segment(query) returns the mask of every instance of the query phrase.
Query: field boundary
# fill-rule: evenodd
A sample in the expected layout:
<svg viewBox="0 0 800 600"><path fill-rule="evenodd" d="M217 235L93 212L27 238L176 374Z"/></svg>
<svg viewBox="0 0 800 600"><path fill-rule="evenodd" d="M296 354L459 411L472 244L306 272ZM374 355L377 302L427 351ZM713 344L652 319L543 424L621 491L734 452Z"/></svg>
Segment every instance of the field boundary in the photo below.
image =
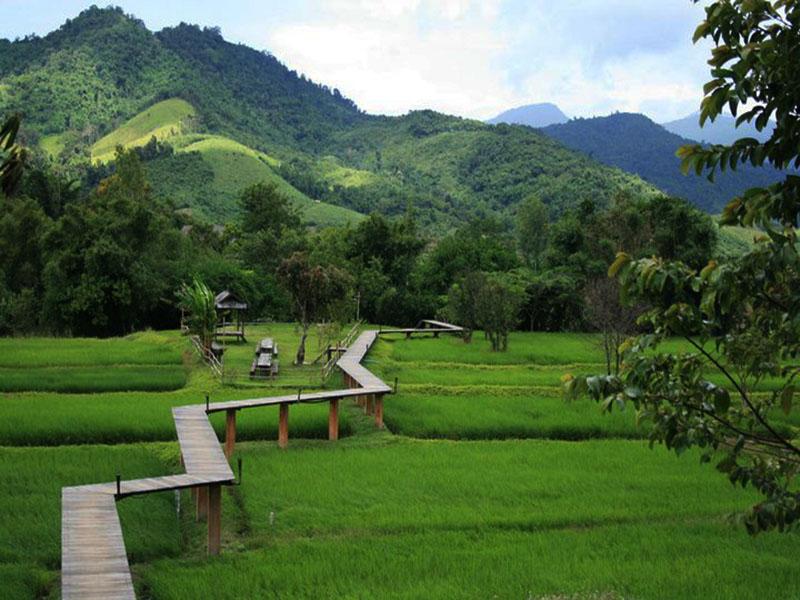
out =
<svg viewBox="0 0 800 600"><path fill-rule="evenodd" d="M368 413L374 414L377 426L383 427L383 396L393 392L390 387L361 364L366 354L380 335L402 333L408 338L417 333L443 333L462 334L465 329L446 323L424 320L416 328L363 331L335 364L343 374L348 388L338 390L224 402L174 407L172 410L185 474L124 481L118 476L115 482L62 488L62 598L66 600L136 599L122 533L116 502L126 497L162 491L192 488L195 499L198 519L205 518L208 524L208 553L217 555L220 550L221 520L221 486L235 484L235 478L228 462L235 444L236 412L243 409L278 405L280 409L279 445L284 448L288 442L288 412L290 404L328 402L330 407L329 420L329 439L338 439L338 401L344 398L353 398L364 404ZM227 414L224 451L208 418L209 414L223 411Z"/></svg>

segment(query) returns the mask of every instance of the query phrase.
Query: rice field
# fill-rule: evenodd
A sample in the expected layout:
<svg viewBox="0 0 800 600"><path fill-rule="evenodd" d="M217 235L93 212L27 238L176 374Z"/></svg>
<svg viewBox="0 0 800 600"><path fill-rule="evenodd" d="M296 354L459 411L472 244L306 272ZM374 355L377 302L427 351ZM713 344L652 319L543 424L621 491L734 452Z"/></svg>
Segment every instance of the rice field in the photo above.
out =
<svg viewBox="0 0 800 600"><path fill-rule="evenodd" d="M118 506L138 597L151 599L228 598L511 598L561 600L800 597L796 568L800 539L797 533L747 536L734 517L755 499L749 490L736 489L692 452L678 458L660 448L650 449L631 412L604 415L588 399L565 403L559 395L562 373L602 371L602 356L595 339L587 334L513 334L509 353L492 353L479 334L469 346L455 338L380 340L368 356L366 366L392 383L398 377L398 394L386 398L384 431L350 401L340 407L341 440L327 442L327 404L291 407L289 449L277 449L277 408L242 411L237 418L237 453L244 465L242 485L224 489L223 500L223 555L212 559L205 557L205 526L194 521L191 494L166 493L125 499ZM60 487L71 485L180 472L171 407L186 404L273 395L342 385L338 377L322 383L319 365L292 366L298 333L291 324L265 324L247 329L248 343L228 343L222 383L191 355L186 340L175 332L149 332L114 340L0 339L0 375L14 373L22 391L4 391L0 398L0 599L59 598ZM279 343L281 371L276 380L252 381L246 376L257 340L269 336ZM176 389L101 388L102 373L118 381L154 381L172 368L184 375ZM50 372L96 373L94 389L70 388L65 375L57 389L40 388ZM312 334L306 347L309 360L319 352L318 342ZM221 437L224 415L212 415L213 423Z"/></svg>

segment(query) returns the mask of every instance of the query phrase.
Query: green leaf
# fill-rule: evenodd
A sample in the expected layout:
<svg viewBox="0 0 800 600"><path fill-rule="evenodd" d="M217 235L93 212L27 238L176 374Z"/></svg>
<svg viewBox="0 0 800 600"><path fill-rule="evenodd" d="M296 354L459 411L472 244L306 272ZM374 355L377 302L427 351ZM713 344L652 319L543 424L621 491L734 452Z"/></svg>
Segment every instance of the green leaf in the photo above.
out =
<svg viewBox="0 0 800 600"><path fill-rule="evenodd" d="M616 276L620 269L631 261L631 257L627 253L623 252L618 252L615 260L609 268L608 271L608 276L612 278Z"/></svg>

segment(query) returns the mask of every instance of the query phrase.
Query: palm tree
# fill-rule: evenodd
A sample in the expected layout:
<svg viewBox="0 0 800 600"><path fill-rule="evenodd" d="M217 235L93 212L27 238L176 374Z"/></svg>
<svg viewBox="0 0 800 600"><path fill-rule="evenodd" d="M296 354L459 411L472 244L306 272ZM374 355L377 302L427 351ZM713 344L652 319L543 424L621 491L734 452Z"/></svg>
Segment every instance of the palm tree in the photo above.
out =
<svg viewBox="0 0 800 600"><path fill-rule="evenodd" d="M27 157L27 153L25 149L15 143L16 138L21 122L20 114L14 114L5 121L0 127L0 191L10 198L16 190L22 174L23 166Z"/></svg>
<svg viewBox="0 0 800 600"><path fill-rule="evenodd" d="M193 278L192 284L183 284L177 294L182 308L189 314L186 323L190 332L197 335L205 349L210 351L217 321L217 315L215 305L215 297L206 284L197 278Z"/></svg>

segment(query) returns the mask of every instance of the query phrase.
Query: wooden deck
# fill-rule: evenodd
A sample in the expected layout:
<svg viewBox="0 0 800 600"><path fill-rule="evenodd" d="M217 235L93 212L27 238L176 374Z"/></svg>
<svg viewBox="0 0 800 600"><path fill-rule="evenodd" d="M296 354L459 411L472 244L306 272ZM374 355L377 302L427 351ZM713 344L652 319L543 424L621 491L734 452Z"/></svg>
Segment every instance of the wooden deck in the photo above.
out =
<svg viewBox="0 0 800 600"><path fill-rule="evenodd" d="M329 439L338 439L338 401L345 398L354 398L375 414L377 425L382 426L384 396L393 390L360 363L380 334L390 333L461 332L462 328L435 321L423 321L416 329L363 331L336 363L348 385L346 389L176 407L172 409L185 474L62 488L62 596L63 600L134 599L135 594L116 505L117 501L126 497L156 492L191 488L196 491L198 518L206 517L209 525L209 554L219 552L221 507L219 486L234 484L235 478L228 462L235 443L235 415L238 410L267 406L280 405L279 444L284 448L288 440L288 408L290 404L326 402L330 403ZM225 451L207 417L209 413L227 411Z"/></svg>
<svg viewBox="0 0 800 600"><path fill-rule="evenodd" d="M416 327L412 328L382 329L378 331L378 335L397 334L404 334L408 337L415 333L433 333L436 337L440 333L462 334L466 331L465 328L439 321L425 319L419 322Z"/></svg>

